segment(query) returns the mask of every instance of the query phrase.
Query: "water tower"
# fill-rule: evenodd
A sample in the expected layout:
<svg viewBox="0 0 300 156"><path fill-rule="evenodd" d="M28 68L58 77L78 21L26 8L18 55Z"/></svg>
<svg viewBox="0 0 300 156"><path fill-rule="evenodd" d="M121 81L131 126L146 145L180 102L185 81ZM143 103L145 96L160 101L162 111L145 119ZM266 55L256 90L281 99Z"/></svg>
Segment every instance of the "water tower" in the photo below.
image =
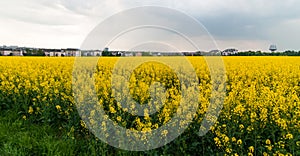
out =
<svg viewBox="0 0 300 156"><path fill-rule="evenodd" d="M274 44L270 45L269 51L270 50L271 52L275 52L277 49L277 48L275 44Z"/></svg>

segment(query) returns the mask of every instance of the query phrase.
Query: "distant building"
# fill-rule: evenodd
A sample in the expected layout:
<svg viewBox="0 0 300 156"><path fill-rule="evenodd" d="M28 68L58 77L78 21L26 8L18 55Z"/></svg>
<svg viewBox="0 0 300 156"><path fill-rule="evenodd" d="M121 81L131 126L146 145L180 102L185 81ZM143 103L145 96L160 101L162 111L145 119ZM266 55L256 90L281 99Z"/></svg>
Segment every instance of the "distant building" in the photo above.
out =
<svg viewBox="0 0 300 156"><path fill-rule="evenodd" d="M17 49L13 49L11 55L14 56L23 56L23 54L25 51L26 50L19 48L15 48Z"/></svg>
<svg viewBox="0 0 300 156"><path fill-rule="evenodd" d="M17 47L18 46L4 46L0 47L0 54L4 56L23 56L23 54L25 50L25 49Z"/></svg>
<svg viewBox="0 0 300 156"><path fill-rule="evenodd" d="M125 52L124 51L123 56L128 57L134 56L133 55L133 53L131 52Z"/></svg>
<svg viewBox="0 0 300 156"><path fill-rule="evenodd" d="M183 52L181 53L185 56L194 56L195 52Z"/></svg>
<svg viewBox="0 0 300 156"><path fill-rule="evenodd" d="M102 51L98 50L85 50L81 51L81 56L102 56Z"/></svg>
<svg viewBox="0 0 300 156"><path fill-rule="evenodd" d="M64 56L81 56L81 51L78 49L72 48L68 48L64 50L64 51L66 55Z"/></svg>
<svg viewBox="0 0 300 156"><path fill-rule="evenodd" d="M7 47L2 47L0 51L1 55L6 56L10 55L12 53L12 49Z"/></svg>
<svg viewBox="0 0 300 156"><path fill-rule="evenodd" d="M140 52L138 52L134 55L138 57L143 55L142 54L141 52Z"/></svg>
<svg viewBox="0 0 300 156"><path fill-rule="evenodd" d="M98 50L93 50L95 51L92 51L93 56L102 56L102 51Z"/></svg>
<svg viewBox="0 0 300 156"><path fill-rule="evenodd" d="M62 56L62 54L65 55L64 50L58 49L41 49L45 54L47 56Z"/></svg>

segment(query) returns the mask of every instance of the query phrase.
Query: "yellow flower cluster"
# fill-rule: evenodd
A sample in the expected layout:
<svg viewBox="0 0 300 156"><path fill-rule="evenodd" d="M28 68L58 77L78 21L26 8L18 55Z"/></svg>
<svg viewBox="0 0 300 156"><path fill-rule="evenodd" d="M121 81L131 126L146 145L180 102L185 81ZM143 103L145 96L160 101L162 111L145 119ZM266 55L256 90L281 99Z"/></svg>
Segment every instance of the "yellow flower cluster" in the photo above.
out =
<svg viewBox="0 0 300 156"><path fill-rule="evenodd" d="M232 148L234 152L241 153L242 155L247 154L244 149L248 149L248 155L270 155L275 154L279 155L292 153L296 155L300 153L293 152L299 150L299 146L296 145L296 141L300 139L299 136L296 140L295 136L300 134L300 71L300 58L296 57L225 57L225 62L227 78L227 94L222 112L219 117L218 123L214 125L214 132L219 138L225 135L235 139L229 144L223 139L219 145L225 145L219 148L224 150ZM223 124L226 124L226 128L224 128Z"/></svg>
<svg viewBox="0 0 300 156"><path fill-rule="evenodd" d="M19 57L1 57L0 60L0 99L9 105L0 105L0 107L4 107L4 109L18 109L24 120L30 120L42 122L48 122L57 126L60 126L61 121L65 121L69 120L76 110L73 105L74 104L73 99L71 85L72 75L71 75L74 58L57 58L53 59L49 58L27 57L29 58Z"/></svg>
<svg viewBox="0 0 300 156"><path fill-rule="evenodd" d="M103 109L109 118L119 125L131 130L149 132L168 123L176 113L182 113L180 105L183 100L182 96L189 97L195 96L182 93L182 88L189 90L179 79L183 78L187 79L193 74L183 72L185 67L179 62L175 62L177 72L171 67L159 62L147 62L135 68L132 72L122 69L113 70L119 58L100 58L93 76L82 77L79 81L83 82L90 78L94 78L96 94L100 105L92 107L90 112L84 112L82 118L90 120L81 120L78 116L75 106L72 89L72 75L74 58L0 57L0 92L1 100L0 107L5 109L16 108L22 112L20 118L37 121L44 120L60 127L64 124L69 125L72 133L78 129L87 130L87 127L101 127L102 131L107 132L105 136L110 137L108 131L106 122L97 123L95 119L98 109ZM226 96L222 110L216 123L210 129L211 145L229 155L256 155L289 154L300 150L299 142L300 130L300 58L296 57L223 57L226 70ZM186 114L185 119L194 118L194 123L200 125L210 103L212 84L209 70L203 57L189 57L188 59L194 68L196 75L199 80L196 84L200 92L197 99L199 106L195 114ZM136 107L132 100L142 105L150 104L151 108L143 110L143 116L136 115ZM160 136L167 136L173 132L165 130ZM130 77L125 77L129 82L124 81L124 77L118 76L127 73ZM129 107L123 109L121 103L127 103ZM117 80L117 84L112 84L112 76ZM170 57L166 60L173 62L177 59ZM127 61L123 66L131 66L131 62ZM188 124L185 122L180 122L179 127ZM199 126L189 128L198 131ZM153 87L157 83L163 87ZM92 94L94 90L89 90L87 94ZM150 109L157 110L153 114ZM83 96L78 100L85 100ZM123 99L121 101L115 99Z"/></svg>

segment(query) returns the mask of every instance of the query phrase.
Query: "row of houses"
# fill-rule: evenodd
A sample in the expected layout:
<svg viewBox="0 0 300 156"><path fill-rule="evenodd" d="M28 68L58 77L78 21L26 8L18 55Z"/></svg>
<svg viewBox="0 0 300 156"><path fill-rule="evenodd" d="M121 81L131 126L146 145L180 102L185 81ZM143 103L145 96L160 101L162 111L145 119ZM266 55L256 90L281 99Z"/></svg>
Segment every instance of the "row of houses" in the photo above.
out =
<svg viewBox="0 0 300 156"><path fill-rule="evenodd" d="M228 48L230 49L226 49L222 51L220 50L212 50L208 52L204 51L192 52L184 52L182 53L186 56L200 56L198 55L207 56L228 56L238 54L238 50L234 48Z"/></svg>
<svg viewBox="0 0 300 156"><path fill-rule="evenodd" d="M104 51L98 50L83 50L71 48L66 48L68 49L42 49L42 50L45 54L47 56L102 56L102 52Z"/></svg>
<svg viewBox="0 0 300 156"><path fill-rule="evenodd" d="M78 49L73 48L61 49L54 49L36 48L21 47L13 46L1 46L0 49L0 55L5 56L17 56L34 55L53 56L101 56L101 51L97 50L86 51L82 51Z"/></svg>
<svg viewBox="0 0 300 156"><path fill-rule="evenodd" d="M7 56L18 56L33 55L54 56L103 56L123 56L127 57L134 56L177 56L181 55L190 56L211 55L221 55L225 56L234 55L238 53L238 50L233 48L222 50L224 51L218 50L212 50L208 52L201 51L195 52L184 52L180 53L176 52L141 52L135 51L137 52L123 51L108 51L108 48L102 51L103 50L82 50L74 48L60 49L56 49L34 48L22 47L12 46L0 46L0 55Z"/></svg>
<svg viewBox="0 0 300 156"><path fill-rule="evenodd" d="M11 46L7 47L9 46L1 46L0 49L0 55L9 56L9 55L14 56L23 56L24 51L25 53L25 48L23 47Z"/></svg>
<svg viewBox="0 0 300 156"><path fill-rule="evenodd" d="M120 51L110 51L113 57L114 56L199 56L203 55L210 56L218 56L222 55L225 56L234 55L238 53L238 50L234 48L230 48L222 51L220 50L212 50L208 52L203 51L191 52L138 52Z"/></svg>
<svg viewBox="0 0 300 156"><path fill-rule="evenodd" d="M43 53L44 51L45 56L81 56L81 51L79 49L69 48L67 49L40 49Z"/></svg>

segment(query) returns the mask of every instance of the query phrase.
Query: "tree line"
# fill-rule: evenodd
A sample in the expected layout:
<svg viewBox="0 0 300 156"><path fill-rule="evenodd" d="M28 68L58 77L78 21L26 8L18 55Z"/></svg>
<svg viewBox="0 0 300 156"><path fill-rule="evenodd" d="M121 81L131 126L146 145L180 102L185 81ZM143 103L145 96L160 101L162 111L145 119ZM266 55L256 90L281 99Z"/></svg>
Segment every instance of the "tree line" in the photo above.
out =
<svg viewBox="0 0 300 156"><path fill-rule="evenodd" d="M288 50L287 51L281 52L266 52L256 51L252 51L240 52L236 54L232 54L231 56L300 56L300 51Z"/></svg>

